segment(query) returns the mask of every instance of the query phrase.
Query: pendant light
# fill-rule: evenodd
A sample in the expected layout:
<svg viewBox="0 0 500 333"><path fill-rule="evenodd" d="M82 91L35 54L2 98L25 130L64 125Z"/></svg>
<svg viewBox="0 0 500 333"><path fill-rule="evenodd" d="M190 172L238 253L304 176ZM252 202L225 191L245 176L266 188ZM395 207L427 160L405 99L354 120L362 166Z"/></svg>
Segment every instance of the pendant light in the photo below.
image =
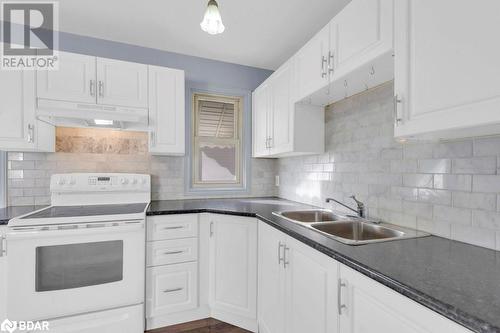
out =
<svg viewBox="0 0 500 333"><path fill-rule="evenodd" d="M223 25L217 2L214 0L209 0L206 11L204 15L203 20L200 24L201 29L206 32L212 35L218 34L222 33L225 29L224 25Z"/></svg>

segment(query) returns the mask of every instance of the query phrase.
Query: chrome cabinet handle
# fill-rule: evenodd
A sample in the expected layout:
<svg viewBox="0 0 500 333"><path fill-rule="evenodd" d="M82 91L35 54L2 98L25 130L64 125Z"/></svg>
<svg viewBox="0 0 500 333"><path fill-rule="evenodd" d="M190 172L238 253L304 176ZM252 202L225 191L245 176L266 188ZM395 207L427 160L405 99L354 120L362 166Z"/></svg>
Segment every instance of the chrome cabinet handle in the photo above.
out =
<svg viewBox="0 0 500 333"><path fill-rule="evenodd" d="M95 84L94 80L90 80L90 86L89 88L90 94L93 98L95 95Z"/></svg>
<svg viewBox="0 0 500 333"><path fill-rule="evenodd" d="M269 145L269 138L266 138L265 143L265 145L266 149L270 148Z"/></svg>
<svg viewBox="0 0 500 333"><path fill-rule="evenodd" d="M213 228L214 222L212 222L214 221L210 222L210 228L209 226L210 232L210 237L214 236L213 235Z"/></svg>
<svg viewBox="0 0 500 333"><path fill-rule="evenodd" d="M327 73L327 71L325 69L325 64L326 66L328 61L327 58L324 56L322 56L321 59L321 77L324 78L326 77Z"/></svg>
<svg viewBox="0 0 500 333"><path fill-rule="evenodd" d="M152 146L155 146L156 144L156 138L155 133L154 131L150 131L150 142Z"/></svg>
<svg viewBox="0 0 500 333"><path fill-rule="evenodd" d="M28 136L27 141L30 143L34 143L34 132L35 128L33 124L28 124Z"/></svg>
<svg viewBox="0 0 500 333"><path fill-rule="evenodd" d="M272 148L272 139L273 141L272 137L270 137L268 138L269 146L268 148Z"/></svg>
<svg viewBox="0 0 500 333"><path fill-rule="evenodd" d="M328 70L329 74L333 74L334 70L334 53L331 51L329 51L328 54Z"/></svg>
<svg viewBox="0 0 500 333"><path fill-rule="evenodd" d="M6 246L4 246L4 242L6 241L6 237L3 235L1 236L0 237L0 257L3 257L6 253Z"/></svg>
<svg viewBox="0 0 500 333"><path fill-rule="evenodd" d="M398 105L402 103L402 98L401 100L397 94L394 97L394 118L395 126L398 126L402 121L403 120L399 115Z"/></svg>
<svg viewBox="0 0 500 333"><path fill-rule="evenodd" d="M165 255L171 255L183 253L185 251L180 250L178 251L172 251L164 252Z"/></svg>
<svg viewBox="0 0 500 333"><path fill-rule="evenodd" d="M338 282L337 288L338 300L337 298L338 314L341 315L342 315L342 311L343 309L347 309L347 306L344 304L342 304L342 288L347 286L346 282L345 284L339 277Z"/></svg>
<svg viewBox="0 0 500 333"><path fill-rule="evenodd" d="M162 292L167 293L168 293L180 291L184 289L185 288L178 287L180 288L167 289Z"/></svg>
<svg viewBox="0 0 500 333"><path fill-rule="evenodd" d="M287 262L286 255L286 251L290 249L290 248L285 245L287 244L284 244L283 259L283 265L286 270L287 265L291 264L289 262L288 260Z"/></svg>
<svg viewBox="0 0 500 333"><path fill-rule="evenodd" d="M172 226L170 227L164 227L163 230L167 230L182 229L186 227L182 226Z"/></svg>
<svg viewBox="0 0 500 333"><path fill-rule="evenodd" d="M99 95L100 97L104 97L104 82L100 80L98 84Z"/></svg>
<svg viewBox="0 0 500 333"><path fill-rule="evenodd" d="M281 254L281 250L284 246L285 248L285 244L284 244L280 241L279 240L278 249L278 265L280 265L283 260L284 262L284 259Z"/></svg>

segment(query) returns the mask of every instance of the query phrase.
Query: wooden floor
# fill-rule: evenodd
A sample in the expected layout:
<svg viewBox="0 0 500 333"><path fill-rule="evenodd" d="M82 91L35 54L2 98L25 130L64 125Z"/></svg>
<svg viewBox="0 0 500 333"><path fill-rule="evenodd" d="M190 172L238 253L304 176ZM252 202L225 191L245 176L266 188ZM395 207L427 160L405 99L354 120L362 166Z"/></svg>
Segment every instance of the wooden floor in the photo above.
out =
<svg viewBox="0 0 500 333"><path fill-rule="evenodd" d="M166 327L153 330L147 331L147 333L249 333L251 332L231 325L217 320L212 318L208 318L206 319L200 320L187 323Z"/></svg>

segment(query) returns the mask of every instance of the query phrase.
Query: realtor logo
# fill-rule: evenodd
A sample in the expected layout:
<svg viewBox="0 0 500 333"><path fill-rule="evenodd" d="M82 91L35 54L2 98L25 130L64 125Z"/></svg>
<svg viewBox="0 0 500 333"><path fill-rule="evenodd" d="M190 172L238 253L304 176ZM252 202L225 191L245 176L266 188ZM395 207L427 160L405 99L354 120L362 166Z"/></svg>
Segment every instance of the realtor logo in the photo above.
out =
<svg viewBox="0 0 500 333"><path fill-rule="evenodd" d="M30 331L34 331L38 332L43 331L49 331L49 321L12 321L6 318L0 325L0 332L5 332L12 333L18 330L22 332Z"/></svg>
<svg viewBox="0 0 500 333"><path fill-rule="evenodd" d="M56 69L57 61L58 35L57 31L58 27L58 2L37 2L3 1L1 5L2 31L2 55L1 68L18 70L21 69Z"/></svg>
<svg viewBox="0 0 500 333"><path fill-rule="evenodd" d="M9 319L5 319L0 325L0 331L5 332L13 333L17 328L17 323L15 322L10 321Z"/></svg>

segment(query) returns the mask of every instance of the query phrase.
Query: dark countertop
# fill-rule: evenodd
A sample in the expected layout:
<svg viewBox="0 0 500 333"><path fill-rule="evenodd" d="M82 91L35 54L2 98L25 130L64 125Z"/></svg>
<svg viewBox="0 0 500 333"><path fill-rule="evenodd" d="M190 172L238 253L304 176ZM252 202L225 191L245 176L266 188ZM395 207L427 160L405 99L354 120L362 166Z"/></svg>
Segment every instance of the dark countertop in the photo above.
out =
<svg viewBox="0 0 500 333"><path fill-rule="evenodd" d="M30 205L32 206L11 206L4 208L0 208L0 225L4 225L8 224L9 220L16 217L26 214L27 214L36 210L41 209L48 206L42 205L44 206L36 206Z"/></svg>
<svg viewBox="0 0 500 333"><path fill-rule="evenodd" d="M312 207L301 204L276 198L244 198L240 199L219 199L152 201L147 215L155 215L208 212L256 217L306 244L377 281L475 332L500 332L500 252L434 236L357 246L345 245L309 229L272 215L273 211L293 210Z"/></svg>

